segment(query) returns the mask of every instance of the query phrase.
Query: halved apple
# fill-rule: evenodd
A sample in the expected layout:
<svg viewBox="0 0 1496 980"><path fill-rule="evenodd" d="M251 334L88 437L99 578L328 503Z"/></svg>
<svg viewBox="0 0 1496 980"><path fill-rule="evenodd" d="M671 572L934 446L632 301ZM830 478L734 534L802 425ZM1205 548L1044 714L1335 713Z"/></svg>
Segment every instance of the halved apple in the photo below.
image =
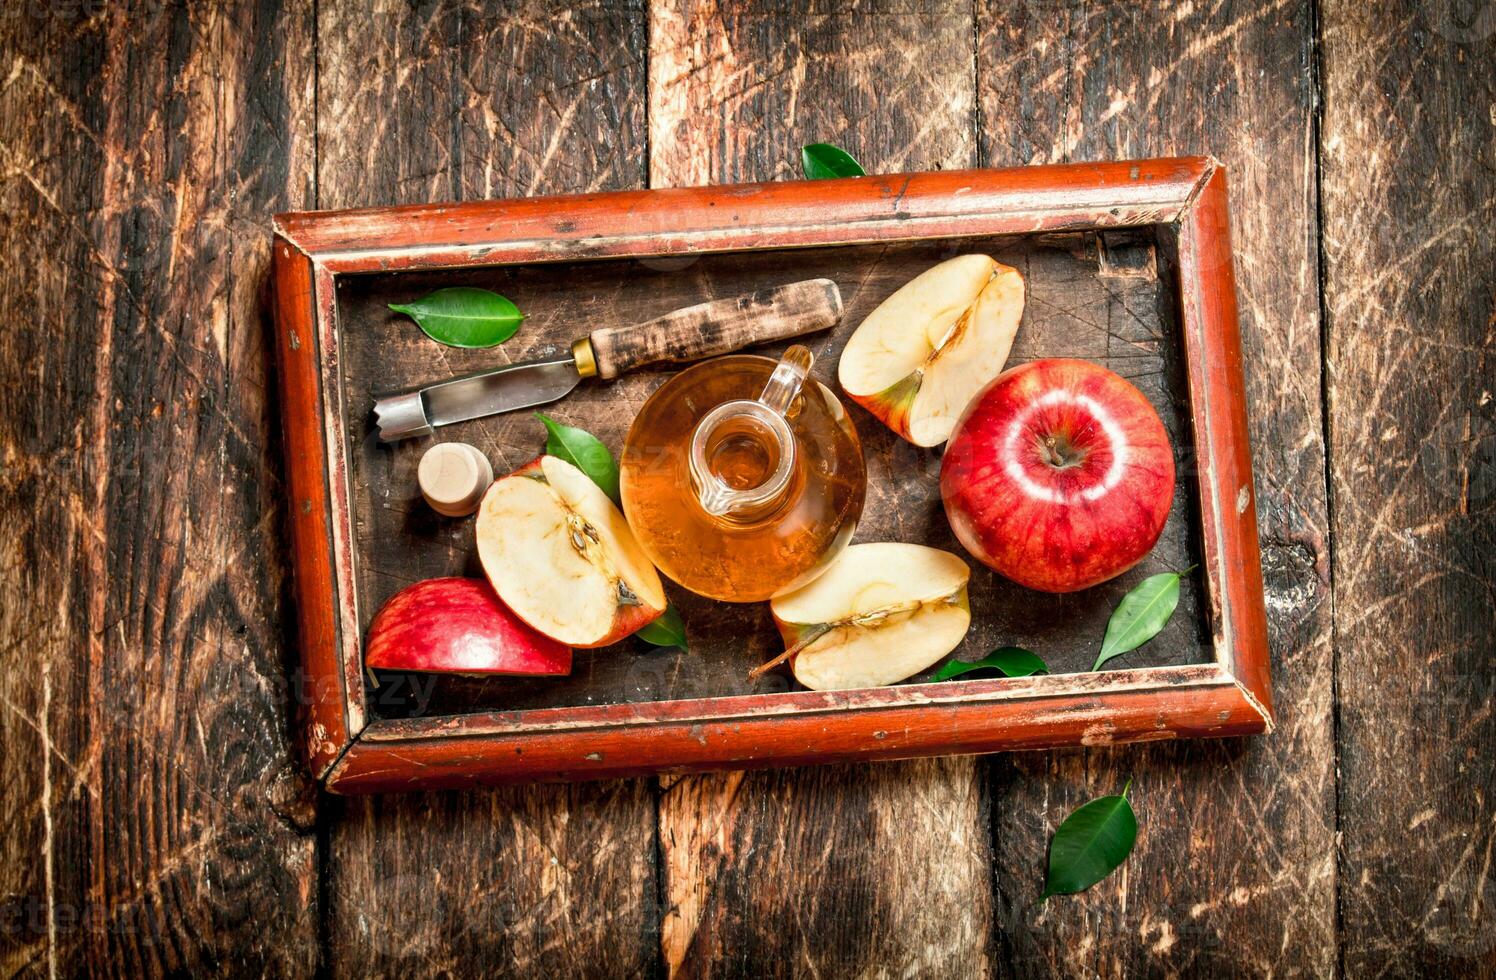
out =
<svg viewBox="0 0 1496 980"><path fill-rule="evenodd" d="M475 527L479 556L486 575L503 602L523 620L539 632L569 646L587 648L603 646L621 639L660 616L668 605L659 574L639 546L621 512L597 485L574 465L553 456L542 456L491 485L480 506Z"/></svg>
<svg viewBox="0 0 1496 980"><path fill-rule="evenodd" d="M368 667L392 670L442 672L476 675L566 675L571 671L572 649L530 628L502 604L488 582L478 579L452 577L423 580L400 590L382 606L370 624L365 661Z"/></svg>
<svg viewBox="0 0 1496 980"><path fill-rule="evenodd" d="M959 645L971 622L967 593L969 567L958 557L942 550L910 543L871 543L848 547L821 576L800 590L771 600L771 610L788 650L754 672L759 673L788 658L797 681L814 690L835 690L886 685L905 679L935 663Z"/></svg>
<svg viewBox="0 0 1496 980"><path fill-rule="evenodd" d="M904 439L927 448L945 442L969 399L1003 370L1024 309L1024 282L1020 272L985 255L969 254L952 258L921 273L884 300L858 327L843 350L838 367L839 382L847 394Z"/></svg>

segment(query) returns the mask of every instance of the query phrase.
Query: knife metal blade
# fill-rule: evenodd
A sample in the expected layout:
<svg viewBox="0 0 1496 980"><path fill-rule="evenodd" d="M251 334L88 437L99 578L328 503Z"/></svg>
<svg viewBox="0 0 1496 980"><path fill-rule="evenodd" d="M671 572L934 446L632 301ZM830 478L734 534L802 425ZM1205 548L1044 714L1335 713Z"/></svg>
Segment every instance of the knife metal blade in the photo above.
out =
<svg viewBox="0 0 1496 980"><path fill-rule="evenodd" d="M381 441L386 443L429 434L437 427L509 411L542 405L560 399L573 390L582 380L575 358L569 354L552 359L516 364L466 375L413 391L377 398L374 408L375 420Z"/></svg>

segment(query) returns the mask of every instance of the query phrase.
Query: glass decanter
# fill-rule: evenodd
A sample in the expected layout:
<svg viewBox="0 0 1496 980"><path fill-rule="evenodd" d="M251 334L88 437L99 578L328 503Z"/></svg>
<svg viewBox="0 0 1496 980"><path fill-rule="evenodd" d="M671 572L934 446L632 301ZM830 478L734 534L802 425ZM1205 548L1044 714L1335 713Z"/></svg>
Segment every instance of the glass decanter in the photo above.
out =
<svg viewBox="0 0 1496 980"><path fill-rule="evenodd" d="M779 362L760 356L732 355L694 365L664 384L647 400L628 433L621 459L621 493L624 512L640 544L665 575L695 593L732 603L762 601L795 589L812 580L849 543L863 506L866 478L860 443L849 415L830 389L807 376L813 359L809 350L796 344Z"/></svg>

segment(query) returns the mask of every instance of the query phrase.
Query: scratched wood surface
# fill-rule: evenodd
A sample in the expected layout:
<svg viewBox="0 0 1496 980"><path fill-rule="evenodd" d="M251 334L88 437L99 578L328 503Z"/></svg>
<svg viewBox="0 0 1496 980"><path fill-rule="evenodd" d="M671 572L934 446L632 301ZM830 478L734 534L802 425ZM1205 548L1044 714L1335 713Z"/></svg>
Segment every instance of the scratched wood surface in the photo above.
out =
<svg viewBox="0 0 1496 980"><path fill-rule="evenodd" d="M1326 497L1320 386L1312 74L1313 18L1308 3L1159 5L1118 2L1084 6L1037 2L986 5L980 17L981 128L984 163L1017 163L1210 151L1228 164L1259 520L1267 585L1278 731L1268 739L996 758L991 764L998 898L1003 918L1002 955L1015 974L1327 974L1335 970L1335 802ZM1076 902L1033 909L1037 856L1060 816L1088 798L1117 790L1130 776L1143 832L1129 868Z"/></svg>
<svg viewBox="0 0 1496 980"><path fill-rule="evenodd" d="M644 12L633 4L530 3L506 12L494 5L387 3L367 5L323 4L319 9L319 205L329 207L634 187L644 184ZM340 977L515 974L540 977L647 974L655 963L658 926L654 862L654 795L649 784L637 782L341 801L330 809L325 873L328 895L325 916L330 969Z"/></svg>
<svg viewBox="0 0 1496 980"><path fill-rule="evenodd" d="M315 809L290 744L288 673L292 668L280 498L278 424L267 399L268 343L262 292L269 256L265 215L312 203L313 44L310 2L129 9L121 5L10 5L0 23L0 157L5 279L13 285L0 336L4 469L0 481L0 567L4 575L0 822L4 844L0 972L10 975L308 973L319 959Z"/></svg>
<svg viewBox="0 0 1496 980"><path fill-rule="evenodd" d="M1454 975L1479 963L1487 974L1496 968L1493 785L1496 720L1492 712L1496 633L1496 312L1496 5L1335 4L1323 10L1325 111L1321 135L1333 526L1341 813L1340 901L1345 934L1360 937L1342 948L1347 975Z"/></svg>
<svg viewBox="0 0 1496 980"><path fill-rule="evenodd" d="M1496 283L1490 233L1496 211L1496 3L1375 4L1275 0L1261 5L891 0L856 5L681 2L210 2L15 3L0 12L0 258L13 289L0 314L0 650L0 973L7 975L910 975L1488 975L1496 971L1491 698L1496 487ZM293 763L294 660L264 299L268 215L276 210L798 176L798 146L832 140L882 171L1209 151L1229 167L1280 730L1258 740L353 801L317 800ZM1035 908L1047 835L1072 806L1131 777L1143 832L1125 870L1085 895Z"/></svg>

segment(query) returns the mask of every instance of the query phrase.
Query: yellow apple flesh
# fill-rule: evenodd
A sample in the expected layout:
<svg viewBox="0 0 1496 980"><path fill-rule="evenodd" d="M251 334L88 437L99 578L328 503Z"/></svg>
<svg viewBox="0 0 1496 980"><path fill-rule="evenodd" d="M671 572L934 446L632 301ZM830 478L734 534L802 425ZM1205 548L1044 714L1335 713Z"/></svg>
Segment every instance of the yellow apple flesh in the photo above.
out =
<svg viewBox="0 0 1496 980"><path fill-rule="evenodd" d="M891 684L919 673L958 647L971 624L967 592L969 570L964 561L950 553L918 544L874 543L851 546L825 572L806 587L771 601L771 610L788 650L792 652L791 667L798 682L814 690L850 689Z"/></svg>
<svg viewBox="0 0 1496 980"><path fill-rule="evenodd" d="M1024 286L1020 272L985 255L969 254L953 258L924 271L887 298L857 328L843 352L838 367L839 380L846 393L903 438L924 448L944 443L970 398L1003 370L1024 310Z"/></svg>
<svg viewBox="0 0 1496 980"><path fill-rule="evenodd" d="M614 643L662 615L667 601L658 572L642 551L620 511L600 488L574 465L553 456L543 456L491 485L478 511L476 533L480 562L497 595L518 617L538 632L571 647L592 648Z"/></svg>

